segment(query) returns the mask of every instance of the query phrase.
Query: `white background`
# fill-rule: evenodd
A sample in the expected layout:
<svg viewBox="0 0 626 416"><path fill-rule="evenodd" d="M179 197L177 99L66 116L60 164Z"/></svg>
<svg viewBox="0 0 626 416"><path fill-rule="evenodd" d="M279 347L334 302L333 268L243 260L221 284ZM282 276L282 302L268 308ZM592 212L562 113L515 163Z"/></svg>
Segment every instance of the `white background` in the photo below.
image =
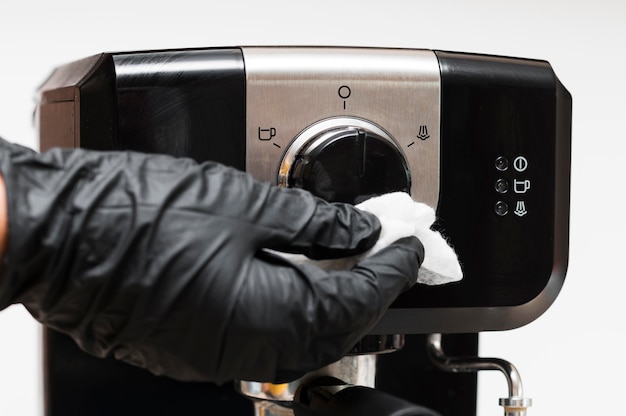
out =
<svg viewBox="0 0 626 416"><path fill-rule="evenodd" d="M625 63L626 11L620 0L572 1L528 0L524 2L500 1L428 1L370 0L266 1L224 0L215 5L207 1L149 1L113 0L97 2L62 0L5 2L0 6L0 137L36 147L31 119L36 88L56 65L100 52L210 46L295 44L404 47L487 53L548 60L574 99L570 268L564 289L552 308L538 320L521 329L482 336L482 354L503 357L515 363L522 375L526 395L535 399L529 415L588 414L620 414L625 363L621 356L626 347L623 340L624 292L625 218L622 194L626 177L623 170L626 108ZM40 329L21 307L14 306L0 313L0 415L41 416ZM479 416L502 415L497 399L507 394L503 376L496 374L480 375Z"/></svg>

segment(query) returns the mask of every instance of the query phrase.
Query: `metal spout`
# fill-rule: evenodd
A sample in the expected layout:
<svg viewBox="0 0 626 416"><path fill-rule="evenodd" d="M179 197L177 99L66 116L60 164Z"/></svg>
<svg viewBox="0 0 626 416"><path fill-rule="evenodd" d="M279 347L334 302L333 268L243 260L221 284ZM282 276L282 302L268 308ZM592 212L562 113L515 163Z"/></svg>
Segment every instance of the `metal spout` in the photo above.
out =
<svg viewBox="0 0 626 416"><path fill-rule="evenodd" d="M496 358L470 357L450 357L445 354L441 344L442 334L432 334L428 336L427 346L429 355L433 363L439 368L445 371L454 372L477 372L483 370L497 370L504 374L508 384L509 397L500 399L499 404L504 407L505 412L505 416L526 416L526 409L532 405L532 399L523 397L523 390L521 378L518 371L513 364L505 360Z"/></svg>

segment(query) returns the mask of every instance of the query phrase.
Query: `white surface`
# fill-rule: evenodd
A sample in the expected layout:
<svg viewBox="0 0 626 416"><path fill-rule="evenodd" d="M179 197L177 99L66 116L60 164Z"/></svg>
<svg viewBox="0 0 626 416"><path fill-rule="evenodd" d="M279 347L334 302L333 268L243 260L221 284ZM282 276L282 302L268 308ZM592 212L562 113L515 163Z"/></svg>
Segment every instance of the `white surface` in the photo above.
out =
<svg viewBox="0 0 626 416"><path fill-rule="evenodd" d="M77 1L75 0L4 2L0 7L0 137L35 146L31 119L34 91L56 65L104 51L248 44L358 45L411 47L487 53L547 59L574 97L571 256L569 272L564 290L554 305L542 318L522 329L482 336L482 353L511 359L521 372L527 395L535 399L529 415L586 414L616 414L615 402L621 398L622 388L619 376L626 371L626 363L618 357L624 349L623 332L624 245L625 218L621 195L624 181L623 153L626 85L624 80L625 56L622 48L626 32L625 5L621 1L529 0L524 2L480 1L475 2L370 0L292 2L286 1L127 1L112 0L93 4ZM38 328L20 306L0 312L0 415L39 416L41 391ZM479 416L502 415L497 399L507 394L503 379L498 373L481 376Z"/></svg>
<svg viewBox="0 0 626 416"><path fill-rule="evenodd" d="M423 203L414 201L408 193L402 192L395 192L374 197L356 205L359 209L376 215L381 222L381 231L377 242L371 249L364 253L354 256L336 259L312 260L301 254L274 252L298 264L307 263L312 263L326 270L350 270L363 258L374 254L398 240L405 237L414 236L420 240L424 248L425 255L417 277L417 284L426 285L439 285L457 282L462 279L463 274L457 255L444 237L438 232L431 229L436 219L435 212L433 208Z"/></svg>

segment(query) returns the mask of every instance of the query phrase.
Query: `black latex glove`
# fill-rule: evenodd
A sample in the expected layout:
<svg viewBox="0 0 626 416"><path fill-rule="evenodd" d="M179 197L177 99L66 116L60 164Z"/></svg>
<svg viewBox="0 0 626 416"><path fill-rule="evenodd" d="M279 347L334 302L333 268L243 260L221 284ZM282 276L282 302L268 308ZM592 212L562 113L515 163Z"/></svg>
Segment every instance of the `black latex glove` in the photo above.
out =
<svg viewBox="0 0 626 416"><path fill-rule="evenodd" d="M424 252L417 238L406 239L361 262L351 271L327 272L313 266L296 266L261 249L266 248L306 254L313 258L347 256L367 249L375 243L381 226L376 218L345 204L329 204L302 190L282 189L255 181L249 175L214 163L198 164L191 160L126 152L109 153L58 149L41 154L0 140L0 167L7 185L9 207L9 240L0 278L0 308L21 302L41 323L70 335L83 350L100 357L111 354L122 360L177 379L223 381L234 378L262 381L285 380L339 359L366 333L400 292L414 283Z"/></svg>

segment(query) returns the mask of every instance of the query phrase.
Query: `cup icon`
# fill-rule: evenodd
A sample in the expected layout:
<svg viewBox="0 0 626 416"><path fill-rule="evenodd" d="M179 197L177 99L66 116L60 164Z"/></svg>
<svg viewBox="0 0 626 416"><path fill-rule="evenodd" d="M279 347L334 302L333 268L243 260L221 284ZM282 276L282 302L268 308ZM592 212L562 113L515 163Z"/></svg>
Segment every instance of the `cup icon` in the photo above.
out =
<svg viewBox="0 0 626 416"><path fill-rule="evenodd" d="M520 194L526 193L529 190L531 185L531 181L527 179L525 180L516 180L518 179L514 180L514 192Z"/></svg>
<svg viewBox="0 0 626 416"><path fill-rule="evenodd" d="M271 128L263 129L260 126L258 129L258 136L259 140L265 141L269 141L270 140L274 137L276 136L276 129L272 127Z"/></svg>

